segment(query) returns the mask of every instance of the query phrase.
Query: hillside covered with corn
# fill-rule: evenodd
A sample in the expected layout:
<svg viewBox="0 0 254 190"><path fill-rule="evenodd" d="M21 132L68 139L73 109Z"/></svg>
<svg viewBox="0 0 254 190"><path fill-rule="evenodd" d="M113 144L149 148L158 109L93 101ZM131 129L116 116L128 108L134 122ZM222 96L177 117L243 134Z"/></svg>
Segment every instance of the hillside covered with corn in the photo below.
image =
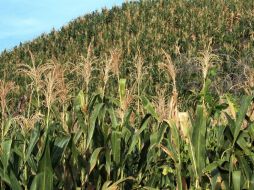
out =
<svg viewBox="0 0 254 190"><path fill-rule="evenodd" d="M21 44L9 51L3 51L0 56L0 189L30 190L73 189L105 190L132 189L176 189L180 190L195 189L230 189L237 190L254 188L254 106L253 102L254 74L254 0L238 0L143 0L125 3L120 7L98 11L79 17L57 31L53 30L48 34L43 34L32 41Z"/></svg>

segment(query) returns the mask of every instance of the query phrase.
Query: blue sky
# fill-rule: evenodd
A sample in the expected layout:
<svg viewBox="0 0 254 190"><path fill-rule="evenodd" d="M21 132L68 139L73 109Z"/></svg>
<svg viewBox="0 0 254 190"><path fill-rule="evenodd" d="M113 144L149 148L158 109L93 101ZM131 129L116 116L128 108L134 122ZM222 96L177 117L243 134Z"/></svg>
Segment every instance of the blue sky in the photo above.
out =
<svg viewBox="0 0 254 190"><path fill-rule="evenodd" d="M29 41L40 35L42 33L46 33L50 32L52 28L58 29L62 26L66 24L70 21L77 17L96 10L101 10L101 8L107 7L109 8L115 5L121 5L125 0L0 0L0 52L6 49L8 50L19 44L20 42L24 42Z"/></svg>

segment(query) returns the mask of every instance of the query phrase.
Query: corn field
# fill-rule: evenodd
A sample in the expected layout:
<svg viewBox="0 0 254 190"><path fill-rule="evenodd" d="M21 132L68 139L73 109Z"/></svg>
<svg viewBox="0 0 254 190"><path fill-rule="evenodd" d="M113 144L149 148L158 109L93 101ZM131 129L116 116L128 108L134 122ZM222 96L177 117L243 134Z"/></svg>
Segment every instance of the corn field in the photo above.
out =
<svg viewBox="0 0 254 190"><path fill-rule="evenodd" d="M254 33L252 28L254 23L254 3L250 0L243 1L173 0L126 2L120 7L93 13L77 19L61 29L41 36L33 41L22 44L9 52L4 51L0 56L0 189L28 190L74 189L103 190L138 189L150 190L161 189L175 189L180 190L195 189L228 190L254 189L254 98L253 94L254 80Z"/></svg>

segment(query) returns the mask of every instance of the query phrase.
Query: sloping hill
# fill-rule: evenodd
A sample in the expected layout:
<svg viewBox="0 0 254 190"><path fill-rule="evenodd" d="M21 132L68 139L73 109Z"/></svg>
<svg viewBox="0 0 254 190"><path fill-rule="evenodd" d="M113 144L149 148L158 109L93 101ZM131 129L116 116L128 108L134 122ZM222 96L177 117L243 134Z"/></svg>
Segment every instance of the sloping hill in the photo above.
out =
<svg viewBox="0 0 254 190"><path fill-rule="evenodd" d="M213 2L206 0L197 1L177 0L159 0L155 1L143 1L124 4L120 7L115 7L110 10L105 9L100 12L94 12L76 19L65 26L59 31L52 31L51 33L42 35L33 41L26 43L14 48L12 52L3 52L0 57L2 70L5 65L12 67L18 63L26 63L31 62L28 49L32 52L35 57L37 62L44 62L51 58L55 58L62 63L71 62L75 63L79 61L81 55L86 55L89 44L92 43L94 55L98 57L108 54L111 49L117 48L122 52L123 72L128 64L133 61L133 57L139 52L144 59L146 65L152 66L161 60L162 48L168 52L174 60L178 59L190 60L197 56L197 52L205 49L210 42L212 51L222 59L223 63L222 71L228 74L237 72L238 69L237 62L251 63L253 58L254 41L253 24L254 26L253 8L254 4L252 0L242 1L237 1L233 0L225 1L218 0ZM226 89L242 80L245 76L241 76L234 78L228 78L231 82ZM221 76L222 81L227 76ZM240 76L243 71L239 71Z"/></svg>

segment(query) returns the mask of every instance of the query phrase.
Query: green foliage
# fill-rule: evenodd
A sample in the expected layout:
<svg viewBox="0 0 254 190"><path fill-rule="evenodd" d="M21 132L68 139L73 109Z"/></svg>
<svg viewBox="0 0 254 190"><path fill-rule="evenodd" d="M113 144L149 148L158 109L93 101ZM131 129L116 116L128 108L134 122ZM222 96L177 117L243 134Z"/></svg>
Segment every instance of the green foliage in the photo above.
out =
<svg viewBox="0 0 254 190"><path fill-rule="evenodd" d="M251 26L253 25L253 1L249 0L244 1L172 0L125 2L121 8L115 7L111 10L103 9L101 13L97 12L79 18L73 21L59 31L53 31L19 47L10 52L3 52L0 56L0 121L1 125L0 152L0 189L106 189L177 189L181 190L192 189L254 189L254 158L253 77L253 34ZM10 71L17 68L17 72L9 72ZM163 55L166 55L166 65Z"/></svg>

